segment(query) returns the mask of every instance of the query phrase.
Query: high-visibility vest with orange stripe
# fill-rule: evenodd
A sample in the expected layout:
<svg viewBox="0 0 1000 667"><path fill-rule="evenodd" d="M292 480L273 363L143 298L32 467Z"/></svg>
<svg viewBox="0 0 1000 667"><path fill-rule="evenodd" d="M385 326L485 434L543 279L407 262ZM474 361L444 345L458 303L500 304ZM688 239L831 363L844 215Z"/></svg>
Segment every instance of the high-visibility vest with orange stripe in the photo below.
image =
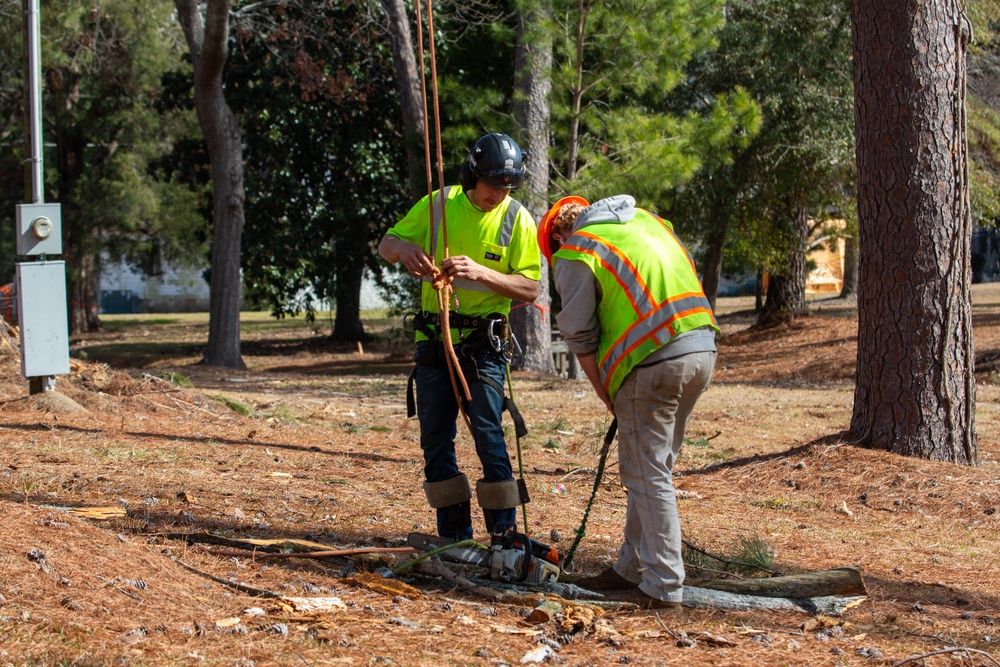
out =
<svg viewBox="0 0 1000 667"><path fill-rule="evenodd" d="M553 256L553 264L559 259L578 259L588 264L601 285L603 295L597 309L600 332L597 360L602 381L612 401L627 374L646 357L684 332L707 326L719 331L715 318L697 275L693 260L673 231L670 223L645 210L637 209L635 217L626 223L595 222L579 229Z"/></svg>

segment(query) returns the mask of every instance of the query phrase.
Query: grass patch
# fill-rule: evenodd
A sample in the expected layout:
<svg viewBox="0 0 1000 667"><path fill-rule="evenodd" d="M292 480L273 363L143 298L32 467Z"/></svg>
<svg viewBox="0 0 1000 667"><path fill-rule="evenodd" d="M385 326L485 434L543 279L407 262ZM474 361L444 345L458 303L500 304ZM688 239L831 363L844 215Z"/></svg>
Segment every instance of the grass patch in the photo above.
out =
<svg viewBox="0 0 1000 667"><path fill-rule="evenodd" d="M814 498L799 500L792 500L787 498L773 497L751 501L751 505L762 508L772 510L811 511L822 507L822 503L818 500Z"/></svg>
<svg viewBox="0 0 1000 667"><path fill-rule="evenodd" d="M178 388L193 388L194 386L193 382L186 376L178 372L169 371L161 374L161 377L166 380Z"/></svg>
<svg viewBox="0 0 1000 667"><path fill-rule="evenodd" d="M776 550L761 534L753 530L741 531L731 542L708 548L704 547L695 542L685 541L682 547L682 556L686 569L690 569L697 578L704 579L716 578L723 574L733 574L745 577L758 576L765 571L770 570Z"/></svg>
<svg viewBox="0 0 1000 667"><path fill-rule="evenodd" d="M253 411L252 407L240 401L221 395L215 395L211 397L242 416L249 416Z"/></svg>

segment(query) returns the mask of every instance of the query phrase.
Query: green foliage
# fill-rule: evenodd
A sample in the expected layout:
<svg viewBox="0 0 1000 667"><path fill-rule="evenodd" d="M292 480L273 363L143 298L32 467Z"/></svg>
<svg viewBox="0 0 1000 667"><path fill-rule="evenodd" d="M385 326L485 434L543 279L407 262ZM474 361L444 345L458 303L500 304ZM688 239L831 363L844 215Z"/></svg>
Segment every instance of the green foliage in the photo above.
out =
<svg viewBox="0 0 1000 667"><path fill-rule="evenodd" d="M736 131L724 114L670 114L663 100L682 79L687 61L715 45L715 34L724 21L720 2L690 2L686 0L615 0L611 2L556 2L554 11L555 57L552 103L552 131L554 139L555 189L595 199L618 192L630 192L645 206L654 208L669 187L685 180L694 173L715 141Z"/></svg>
<svg viewBox="0 0 1000 667"><path fill-rule="evenodd" d="M993 226L1000 222L1000 112L987 106L977 99L970 99L968 104L969 120L970 180L970 197L973 220L983 226Z"/></svg>
<svg viewBox="0 0 1000 667"><path fill-rule="evenodd" d="M279 7L258 7L254 24L240 25L235 32L235 47L226 72L227 97L246 134L246 225L243 238L243 270L248 299L267 306L278 317L302 313L312 320L314 298L335 302L337 315L333 337L354 340L360 335L359 303L362 274L367 270L379 277L381 271L374 248L384 229L403 213L406 201L406 160L399 134L391 55L387 43L366 16L364 4L330 1L318 9L296 4Z"/></svg>
<svg viewBox="0 0 1000 667"><path fill-rule="evenodd" d="M123 259L151 274L160 270L162 259L180 259L198 251L204 239L204 219L196 213L197 197L183 184L156 177L155 164L191 126L191 111L169 113L156 108L162 74L178 63L182 49L171 1L99 0L86 4L57 0L44 4L42 17L43 123L46 201L61 203L65 255L72 298L94 294L103 257ZM0 162L0 219L10 221L16 203L23 200L25 173L19 165L25 156L21 103L23 84L21 12L0 24L0 113L9 120L1 135L11 144ZM0 252L9 257L6 241L11 237L4 234Z"/></svg>
<svg viewBox="0 0 1000 667"><path fill-rule="evenodd" d="M762 569L769 569L777 550L771 545L757 532L741 531L736 538L733 551L736 560L749 564Z"/></svg>
<svg viewBox="0 0 1000 667"><path fill-rule="evenodd" d="M705 548L695 542L685 543L682 548L682 557L686 567L698 578L708 579L716 577L719 571L748 576L758 575L763 571L770 569L777 551L758 531L752 529L742 530L730 542L711 548Z"/></svg>
<svg viewBox="0 0 1000 667"><path fill-rule="evenodd" d="M721 235L725 242L723 273L754 272L760 265L773 268L787 266L789 253L802 251L802 241L790 223L790 205L804 205L812 218L844 217L849 208L854 176L853 105L849 4L846 0L741 0L727 4L727 23L718 35L719 49L691 62L688 79L670 100L675 109L695 109L738 86L759 106L759 116L728 146L724 143L691 181L674 190L666 208L683 238L696 239Z"/></svg>
<svg viewBox="0 0 1000 667"><path fill-rule="evenodd" d="M190 388L194 387L193 382L186 376L178 372L169 371L162 374L161 377L179 388Z"/></svg>

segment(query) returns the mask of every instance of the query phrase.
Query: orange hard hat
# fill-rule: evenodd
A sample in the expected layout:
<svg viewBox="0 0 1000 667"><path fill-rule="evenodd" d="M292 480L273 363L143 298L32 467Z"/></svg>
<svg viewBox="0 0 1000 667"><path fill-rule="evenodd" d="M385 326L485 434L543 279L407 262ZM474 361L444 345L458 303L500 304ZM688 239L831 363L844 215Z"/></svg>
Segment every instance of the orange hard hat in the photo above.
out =
<svg viewBox="0 0 1000 667"><path fill-rule="evenodd" d="M537 239L539 247L546 260L551 264L551 260L552 252L550 244L551 236L551 229L553 222L564 205L576 203L585 207L589 206L589 202L580 196L571 196L564 197L556 202L543 216L538 226L537 233Z"/></svg>

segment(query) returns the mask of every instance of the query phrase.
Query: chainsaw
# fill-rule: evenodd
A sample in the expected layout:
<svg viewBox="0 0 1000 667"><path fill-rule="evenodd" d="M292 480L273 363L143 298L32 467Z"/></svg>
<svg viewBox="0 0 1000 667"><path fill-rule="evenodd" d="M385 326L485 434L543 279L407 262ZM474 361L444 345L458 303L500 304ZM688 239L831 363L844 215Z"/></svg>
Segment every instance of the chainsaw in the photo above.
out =
<svg viewBox="0 0 1000 667"><path fill-rule="evenodd" d="M501 522L494 527L488 549L479 545L449 547L439 554L445 559L454 562L467 564L488 569L492 580L510 583L542 584L556 582L561 572L558 554L555 549L532 539L526 535L517 531L513 523ZM426 552L439 550L457 542L450 539L419 533L411 533L407 540L409 545Z"/></svg>

